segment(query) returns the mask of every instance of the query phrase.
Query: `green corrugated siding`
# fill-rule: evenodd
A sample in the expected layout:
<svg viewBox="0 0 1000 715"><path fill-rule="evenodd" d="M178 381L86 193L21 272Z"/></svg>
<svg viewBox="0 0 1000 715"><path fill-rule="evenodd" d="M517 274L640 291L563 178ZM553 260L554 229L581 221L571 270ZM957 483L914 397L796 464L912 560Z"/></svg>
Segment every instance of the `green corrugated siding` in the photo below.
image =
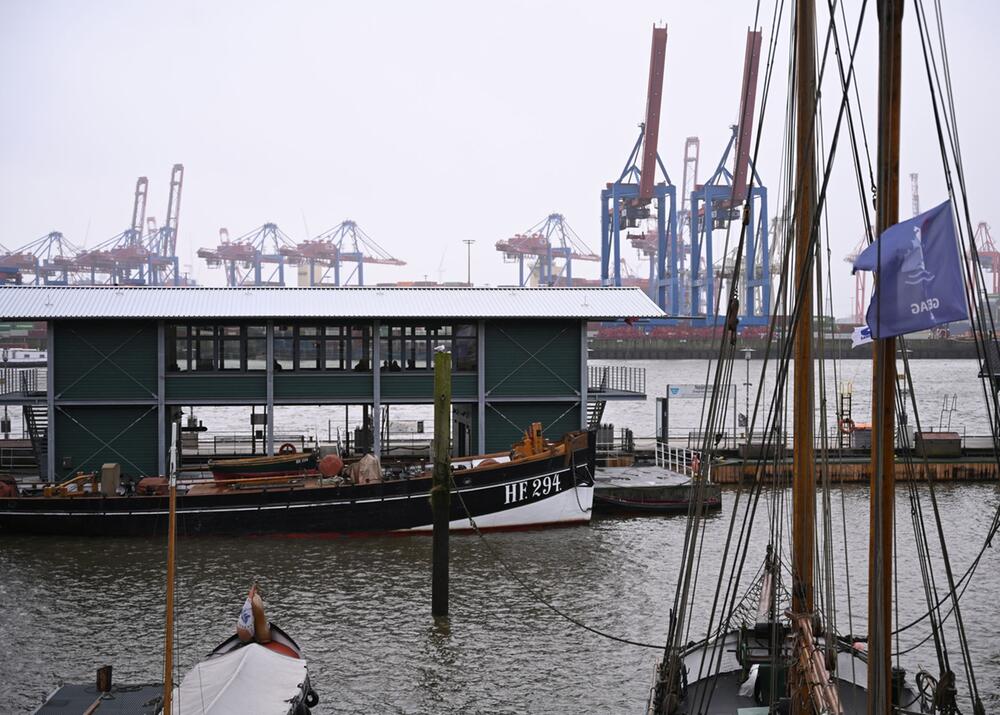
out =
<svg viewBox="0 0 1000 715"><path fill-rule="evenodd" d="M157 457L158 442L156 410L143 407L68 407L57 410L55 433L55 471L57 478L69 477L80 471L99 471L103 463L120 463L123 475L136 476L156 474L158 470ZM68 459L69 467L63 466Z"/></svg>
<svg viewBox="0 0 1000 715"><path fill-rule="evenodd" d="M427 401L433 401L433 392L434 378L433 373L410 374L402 373L395 373L381 375L381 398L383 402L404 399L419 399ZM452 376L452 398L475 398L477 394L477 375L459 374Z"/></svg>
<svg viewBox="0 0 1000 715"><path fill-rule="evenodd" d="M56 365L54 374L57 397L64 399L155 399L157 366L156 347L156 323L151 321L56 321L54 355Z"/></svg>
<svg viewBox="0 0 1000 715"><path fill-rule="evenodd" d="M580 428L580 417L579 404L566 402L565 403L541 402L535 403L520 402L516 403L491 403L486 410L486 452L503 451L509 449L513 443L521 439L524 433L533 422L540 422L546 436L554 440L566 433Z"/></svg>
<svg viewBox="0 0 1000 715"><path fill-rule="evenodd" d="M260 403L266 401L266 374L262 373L243 374L167 375L166 380L166 400L177 400L190 398L203 399L247 399L255 403Z"/></svg>
<svg viewBox="0 0 1000 715"><path fill-rule="evenodd" d="M328 373L324 374L274 374L274 400L290 399L315 398L319 401L325 401L357 398L371 401L373 388L372 375L368 373Z"/></svg>
<svg viewBox="0 0 1000 715"><path fill-rule="evenodd" d="M580 384L580 321L499 321L487 323L486 350L486 394L492 398L507 396L559 396L576 394Z"/></svg>

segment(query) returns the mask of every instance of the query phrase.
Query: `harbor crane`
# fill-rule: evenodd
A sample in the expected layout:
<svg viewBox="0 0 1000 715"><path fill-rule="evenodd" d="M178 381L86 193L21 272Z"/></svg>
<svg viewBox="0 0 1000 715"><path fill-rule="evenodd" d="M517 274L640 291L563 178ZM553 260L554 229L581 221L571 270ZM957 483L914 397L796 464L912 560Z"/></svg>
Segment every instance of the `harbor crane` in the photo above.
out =
<svg viewBox="0 0 1000 715"><path fill-rule="evenodd" d="M308 268L308 285L357 285L364 286L364 264L403 266L405 262L392 256L354 221L348 219L315 237L296 246L298 261Z"/></svg>
<svg viewBox="0 0 1000 715"><path fill-rule="evenodd" d="M573 270L573 260L598 262L602 258L587 247L560 213L552 213L526 231L496 242L496 250L502 252L506 260L518 263L519 286L570 286L574 285ZM525 275L525 258L534 259Z"/></svg>
<svg viewBox="0 0 1000 715"><path fill-rule="evenodd" d="M731 137L714 172L704 184L696 185L690 196L689 220L691 249L690 278L690 312L692 316L703 316L705 325L712 325L720 318L716 304L716 280L730 280L734 266L724 261L720 276L713 260L713 231L720 229L728 229L732 221L742 218L746 228L743 255L731 259L743 261L743 291L740 320L743 325L763 325L767 323L771 302L771 276L768 241L767 193L750 155L762 34L759 30L749 30L747 34L738 123L732 127ZM732 172L727 166L732 153Z"/></svg>
<svg viewBox="0 0 1000 715"><path fill-rule="evenodd" d="M153 227L147 235L146 242L149 285L180 285L185 281L181 278L177 253L177 243L179 220L184 174L183 164L174 164L171 171L166 217L165 223L157 228Z"/></svg>
<svg viewBox="0 0 1000 715"><path fill-rule="evenodd" d="M285 285L285 265L289 262L281 249L295 246L294 242L274 223L268 222L230 241L228 229L219 229L220 243L214 248L202 248L197 251L198 257L205 259L209 268L224 267L227 286L232 287L248 286Z"/></svg>
<svg viewBox="0 0 1000 715"><path fill-rule="evenodd" d="M22 281L34 285L68 285L77 270L75 258L80 249L70 242L61 232L53 231L15 250L0 257L0 267L16 270L22 275Z"/></svg>
<svg viewBox="0 0 1000 715"><path fill-rule="evenodd" d="M974 237L974 243L976 247L979 265L985 270L992 274L991 295L995 296L1000 294L1000 254L991 236L989 225L985 222L979 222Z"/></svg>
<svg viewBox="0 0 1000 715"><path fill-rule="evenodd" d="M90 249L81 250L76 257L77 268L80 275L80 282L95 285L109 284L118 285L142 285L146 283L146 269L148 252L143 242L143 229L148 197L148 179L144 175L137 179L134 193L131 220L128 227L122 232L98 244Z"/></svg>
<svg viewBox="0 0 1000 715"><path fill-rule="evenodd" d="M96 285L106 284L121 285L180 285L180 280L176 250L176 238L180 204L180 194L183 181L183 165L177 164L172 166L167 212L167 222L157 229L154 217L146 217L148 202L148 178L141 175L137 180L134 192L131 219L127 229L90 249L82 250L76 255L76 268L80 276L80 282Z"/></svg>
<svg viewBox="0 0 1000 715"><path fill-rule="evenodd" d="M867 271L860 270L854 273L855 285L852 320L858 325L864 325L866 321L867 301L866 302L867 286L866 279ZM868 235L862 237L852 250L845 256L844 261L852 266L860 254L869 244ZM874 235L873 228L869 230L869 235Z"/></svg>
<svg viewBox="0 0 1000 715"><path fill-rule="evenodd" d="M224 266L228 286L258 285L286 285L286 265L299 267L299 283L311 286L326 285L364 285L364 264L405 265L404 261L395 258L377 243L352 220L346 220L312 239L296 243L273 223L267 223L248 233L230 240L228 229L220 229L220 243L214 248L200 248L196 254L205 260L210 268Z"/></svg>
<svg viewBox="0 0 1000 715"><path fill-rule="evenodd" d="M621 267L621 231L640 227L639 237L651 230L655 235L655 265L651 267L650 293L653 300L670 313L678 314L680 305L680 287L677 271L678 262L676 189L669 177L658 153L658 143L667 34L667 27L653 26L645 118L640 127L639 134L626 163L617 180L608 184L601 194L601 280L603 285L623 286ZM657 182L657 167L663 181ZM668 236L670 241L668 270Z"/></svg>

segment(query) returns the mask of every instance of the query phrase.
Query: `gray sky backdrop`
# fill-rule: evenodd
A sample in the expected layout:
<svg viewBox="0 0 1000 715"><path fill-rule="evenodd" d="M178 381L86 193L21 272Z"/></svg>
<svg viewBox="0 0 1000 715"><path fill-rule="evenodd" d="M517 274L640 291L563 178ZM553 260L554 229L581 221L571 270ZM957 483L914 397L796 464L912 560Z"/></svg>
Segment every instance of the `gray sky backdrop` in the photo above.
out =
<svg viewBox="0 0 1000 715"><path fill-rule="evenodd" d="M0 6L0 244L12 249L55 229L77 244L92 246L127 227L136 176L149 176L151 215L164 215L170 166L181 161L186 170L178 253L201 283L221 285L223 273L206 269L193 254L197 247L215 245L220 225L236 236L272 220L295 239L304 239L351 217L407 267L368 267L368 281L465 279L465 238L475 239L472 273L476 283L515 283L517 267L504 264L493 243L560 211L594 251L599 247L599 190L621 170L644 112L651 25L669 24L660 156L679 185L683 142L689 134L701 137L701 179L716 165L736 119L746 30L753 21L755 3L748 0L688 2L333 2L4 0ZM974 221L999 221L994 197L998 154L995 135L1000 4L989 0L948 0L944 9ZM923 208L946 199L913 11L909 5L905 19L904 101L901 215L909 216L909 172L919 172ZM845 136L829 205L837 315L848 312L854 283L842 258L857 243L863 230ZM788 42L782 38L758 169L775 198L778 190ZM870 1L858 69L870 138L874 141L875 13ZM827 131L832 131L836 93L831 83L826 91ZM769 41L773 0L761 4L765 44ZM598 277L598 264L577 264L575 274ZM846 7L852 30L860 0L848 0ZM646 269L630 250L625 254L641 276ZM817 2L820 27L827 21L826 2Z"/></svg>

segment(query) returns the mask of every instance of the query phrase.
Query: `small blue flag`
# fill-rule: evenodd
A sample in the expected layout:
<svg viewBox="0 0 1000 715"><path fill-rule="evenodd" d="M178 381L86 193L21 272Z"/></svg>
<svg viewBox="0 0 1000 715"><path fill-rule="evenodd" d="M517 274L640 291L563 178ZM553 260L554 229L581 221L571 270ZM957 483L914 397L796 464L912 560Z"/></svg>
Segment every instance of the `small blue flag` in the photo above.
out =
<svg viewBox="0 0 1000 715"><path fill-rule="evenodd" d="M891 226L875 241L859 254L854 263L852 273L858 270L876 271L878 279L865 317L873 338L881 339L924 330L940 324L967 319L968 315L951 203L946 202L913 218Z"/></svg>

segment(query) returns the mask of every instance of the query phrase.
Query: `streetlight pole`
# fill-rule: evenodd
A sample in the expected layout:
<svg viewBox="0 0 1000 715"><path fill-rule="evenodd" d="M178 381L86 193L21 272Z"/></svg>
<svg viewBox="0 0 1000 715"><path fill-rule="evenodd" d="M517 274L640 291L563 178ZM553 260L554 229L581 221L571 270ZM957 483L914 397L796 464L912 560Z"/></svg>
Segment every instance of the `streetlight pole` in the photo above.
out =
<svg viewBox="0 0 1000 715"><path fill-rule="evenodd" d="M470 288L472 286L471 279L471 246L475 243L475 239L463 239L463 243L465 243L467 247L467 284Z"/></svg>
<svg viewBox="0 0 1000 715"><path fill-rule="evenodd" d="M750 380L750 363L752 354L754 351L752 348L746 347L742 349L745 360L746 371L745 386L745 433L747 437L747 444L749 445L751 441L750 427L749 404L750 389L751 385Z"/></svg>

